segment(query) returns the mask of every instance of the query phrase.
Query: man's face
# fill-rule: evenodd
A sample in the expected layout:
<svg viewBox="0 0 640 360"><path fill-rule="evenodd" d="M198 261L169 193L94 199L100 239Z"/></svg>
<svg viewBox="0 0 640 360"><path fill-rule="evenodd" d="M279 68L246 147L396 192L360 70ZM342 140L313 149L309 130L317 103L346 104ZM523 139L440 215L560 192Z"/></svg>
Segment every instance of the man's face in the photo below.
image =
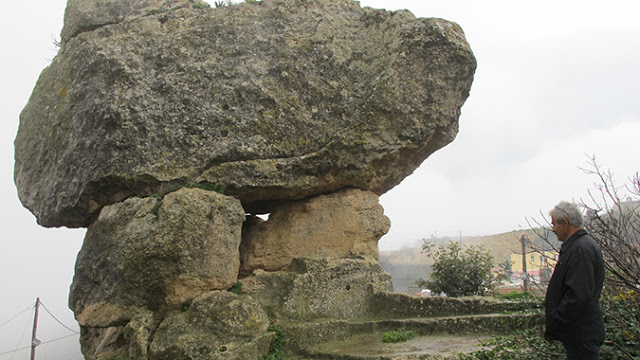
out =
<svg viewBox="0 0 640 360"><path fill-rule="evenodd" d="M569 224L567 219L555 220L552 219L552 231L556 234L557 238L560 242L565 242L563 241L567 240L569 234L569 230L568 226Z"/></svg>

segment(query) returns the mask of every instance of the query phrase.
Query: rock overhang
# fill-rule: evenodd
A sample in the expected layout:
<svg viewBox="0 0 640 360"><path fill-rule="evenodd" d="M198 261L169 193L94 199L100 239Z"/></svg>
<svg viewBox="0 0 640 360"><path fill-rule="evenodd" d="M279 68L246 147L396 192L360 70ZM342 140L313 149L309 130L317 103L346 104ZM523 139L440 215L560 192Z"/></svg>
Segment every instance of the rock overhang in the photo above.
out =
<svg viewBox="0 0 640 360"><path fill-rule="evenodd" d="M127 10L106 20L76 15L91 12L71 0L66 15L62 50L41 76L23 113L16 141L15 180L22 203L34 213L42 226L87 227L102 207L135 196L148 196L182 184L207 183L222 186L227 194L240 199L248 212L267 212L277 201L299 199L354 186L381 195L414 171L430 154L454 140L461 108L469 93L476 62L459 26L444 20L416 18L407 11L390 12L360 7L358 2L342 0L298 2L276 0L219 8L206 8L187 1L147 1L139 9ZM81 26L70 22L83 18Z"/></svg>

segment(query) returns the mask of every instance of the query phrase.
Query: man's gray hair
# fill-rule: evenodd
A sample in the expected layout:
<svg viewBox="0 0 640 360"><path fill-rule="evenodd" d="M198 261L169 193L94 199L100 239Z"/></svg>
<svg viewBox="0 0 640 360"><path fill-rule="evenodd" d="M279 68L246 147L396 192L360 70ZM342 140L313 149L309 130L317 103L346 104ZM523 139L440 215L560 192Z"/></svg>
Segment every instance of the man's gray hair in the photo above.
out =
<svg viewBox="0 0 640 360"><path fill-rule="evenodd" d="M569 224L579 228L583 227L584 221L582 213L576 204L564 201L561 201L551 210L549 214L554 222L557 222L567 218Z"/></svg>

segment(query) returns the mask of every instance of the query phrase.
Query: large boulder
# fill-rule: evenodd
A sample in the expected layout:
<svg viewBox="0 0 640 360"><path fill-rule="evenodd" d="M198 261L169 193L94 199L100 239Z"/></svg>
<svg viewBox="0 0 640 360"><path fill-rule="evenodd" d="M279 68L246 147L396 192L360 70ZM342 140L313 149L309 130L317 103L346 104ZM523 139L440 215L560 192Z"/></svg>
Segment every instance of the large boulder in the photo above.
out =
<svg viewBox="0 0 640 360"><path fill-rule="evenodd" d="M280 270L289 266L294 258L306 257L317 258L327 257L340 258L352 256L363 256L378 257L378 241L389 230L390 222L386 216L376 194L358 189L350 189L331 194L318 196L310 199L295 201L278 206L270 215L268 221L250 220L245 223L240 250L241 272L250 273L257 269L272 271Z"/></svg>
<svg viewBox="0 0 640 360"><path fill-rule="evenodd" d="M430 154L452 141L457 134L460 109L469 94L476 63L460 26L444 20L417 18L407 11L391 12L361 7L356 0L322 0L300 1L271 0L210 9L199 2L162 0L127 1L121 0L70 0L66 15L61 50L41 75L21 116L15 147L15 179L20 199L43 226L87 227L103 207L131 197L162 193L173 184L215 184L225 188L228 195L238 198L248 212L260 213L271 212L275 200L297 200L351 186L381 195L414 171Z"/></svg>
<svg viewBox="0 0 640 360"><path fill-rule="evenodd" d="M244 212L238 200L211 191L184 188L166 195L163 199L149 198L132 198L120 203L105 207L96 220L88 229L85 240L76 262L75 274L70 293L70 306L81 326L106 327L125 323L136 315L150 310L155 312L176 309L202 293L218 289L229 289L236 283L239 267L239 249Z"/></svg>

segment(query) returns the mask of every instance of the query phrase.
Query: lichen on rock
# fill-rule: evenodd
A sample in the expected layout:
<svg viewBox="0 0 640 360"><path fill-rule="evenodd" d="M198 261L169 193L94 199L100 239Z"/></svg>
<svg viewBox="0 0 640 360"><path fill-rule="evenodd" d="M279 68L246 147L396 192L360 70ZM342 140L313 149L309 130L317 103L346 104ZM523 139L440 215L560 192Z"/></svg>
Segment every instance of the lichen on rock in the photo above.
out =
<svg viewBox="0 0 640 360"><path fill-rule="evenodd" d="M459 112L469 93L477 63L459 25L440 19L417 18L407 11L388 11L366 8L351 0L270 0L211 8L200 0L68 0L60 51L41 75L21 116L16 140L14 178L20 199L44 227L88 227L85 240L77 259L69 303L82 329L81 346L86 359L123 358L146 360L260 359L268 350L273 334L267 330L270 321L313 321L320 318L353 319L372 316L375 295L392 291L391 279L377 262L377 243L391 225L378 201L380 195L397 185L435 151L451 142L457 134ZM271 214L268 221L258 220L260 214Z"/></svg>
<svg viewBox="0 0 640 360"><path fill-rule="evenodd" d="M270 213L268 221L259 221L259 218L246 220L243 231L243 241L240 248L241 272L250 273L258 269L270 271L282 270L290 266L294 258L308 257L313 258L342 258L352 256L368 256L378 259L378 240L389 230L390 221L384 214L377 195L357 189L347 189L334 193L280 204Z"/></svg>
<svg viewBox="0 0 640 360"><path fill-rule="evenodd" d="M15 147L15 179L20 199L43 226L86 227L103 207L133 196L150 196L172 182L193 183L205 181L225 187L228 195L238 198L248 212L269 213L277 200L294 200L336 191L349 186L381 194L394 187L435 151L452 141L457 133L460 109L468 95L477 63L459 26L441 19L416 18L407 11L391 12L367 8L352 0L304 1L265 0L261 3L202 9L185 0L146 0L141 2L72 0L67 10L62 48L49 67L43 71L21 116Z"/></svg>
<svg viewBox="0 0 640 360"><path fill-rule="evenodd" d="M71 287L70 304L82 326L112 326L125 323L141 310L163 311L180 308L182 304L207 291L228 289L236 283L239 267L239 248L244 212L238 200L210 191L185 188L166 195L162 200L154 198L133 198L124 202L105 207L87 232L83 246L77 258L74 280ZM153 209L161 201L156 214Z"/></svg>

